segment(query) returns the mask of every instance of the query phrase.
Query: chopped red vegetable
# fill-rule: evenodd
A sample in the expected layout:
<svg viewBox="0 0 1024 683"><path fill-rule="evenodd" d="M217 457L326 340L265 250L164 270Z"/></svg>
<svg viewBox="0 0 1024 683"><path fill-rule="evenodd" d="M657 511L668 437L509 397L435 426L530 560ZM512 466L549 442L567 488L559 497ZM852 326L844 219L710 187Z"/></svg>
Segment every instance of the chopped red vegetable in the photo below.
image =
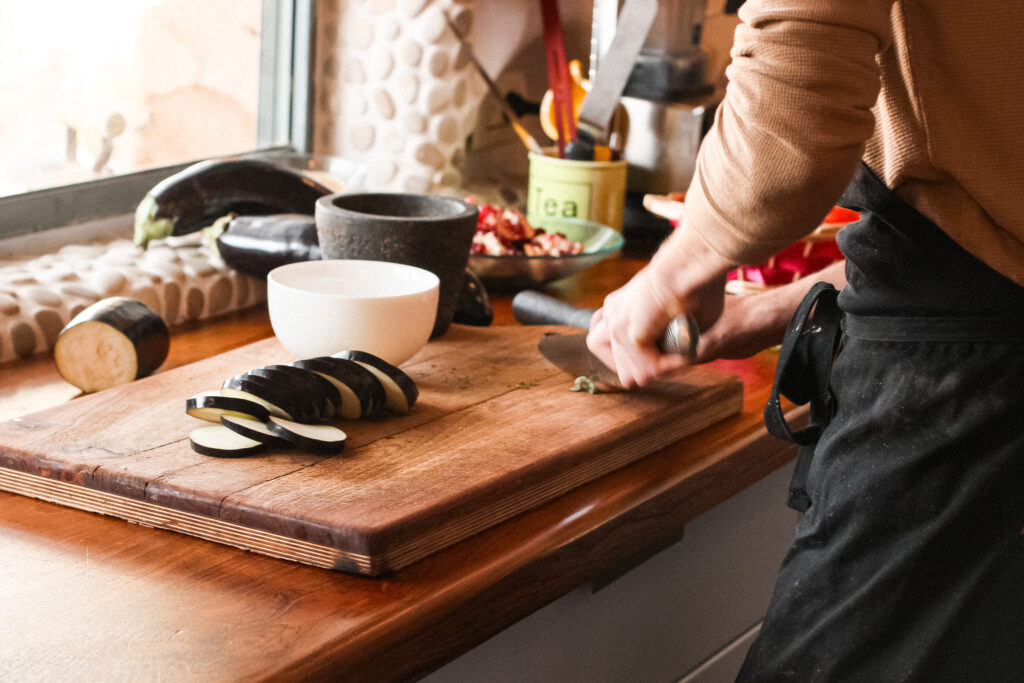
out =
<svg viewBox="0 0 1024 683"><path fill-rule="evenodd" d="M583 253L584 245L580 242L568 239L565 234L558 232L548 232L541 228L531 225L523 214L514 209L488 204L479 204L477 231L472 242L471 253L496 256L507 255L548 256L559 256ZM465 200L473 205L477 203L474 197L470 196Z"/></svg>

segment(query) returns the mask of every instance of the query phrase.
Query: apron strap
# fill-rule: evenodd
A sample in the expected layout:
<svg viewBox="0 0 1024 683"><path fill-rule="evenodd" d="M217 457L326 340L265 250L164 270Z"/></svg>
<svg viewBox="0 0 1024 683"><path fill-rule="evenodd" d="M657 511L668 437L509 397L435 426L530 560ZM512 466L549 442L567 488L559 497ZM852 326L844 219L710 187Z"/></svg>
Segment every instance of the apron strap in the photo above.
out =
<svg viewBox="0 0 1024 683"><path fill-rule="evenodd" d="M765 423L769 433L778 438L802 445L810 445L816 442L832 415L834 403L829 384L832 363L838 350L841 336L841 313L836 302L838 292L829 282L819 282L814 285L801 302L791 320L784 338L770 395L764 410ZM799 406L811 402L811 425L794 433L783 415L780 397L785 397Z"/></svg>
<svg viewBox="0 0 1024 683"><path fill-rule="evenodd" d="M801 302L792 318L784 338L769 399L764 410L764 419L768 432L778 438L801 445L788 493L787 506L804 513L811 505L811 499L806 490L806 481L816 444L835 412L835 401L830 386L831 369L842 340L841 323L842 315L837 303L838 292L830 283L817 282ZM794 433L782 413L780 395L799 405L810 403L810 425Z"/></svg>
<svg viewBox="0 0 1024 683"><path fill-rule="evenodd" d="M879 342L949 342L972 343L1024 343L1024 318L1014 317L902 317L868 316L846 314L843 323L844 332L848 337Z"/></svg>

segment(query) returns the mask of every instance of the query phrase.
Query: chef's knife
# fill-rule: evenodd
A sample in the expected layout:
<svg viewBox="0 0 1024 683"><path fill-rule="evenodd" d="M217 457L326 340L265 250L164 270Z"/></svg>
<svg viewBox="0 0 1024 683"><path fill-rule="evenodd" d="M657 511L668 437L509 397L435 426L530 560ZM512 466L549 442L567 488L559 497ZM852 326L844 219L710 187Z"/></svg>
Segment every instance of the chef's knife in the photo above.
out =
<svg viewBox="0 0 1024 683"><path fill-rule="evenodd" d="M577 160L594 160L595 146L607 145L608 127L658 9L658 0L625 0L619 15L614 36L606 54L602 56L590 90L583 102L577 126L577 137L566 148L566 158Z"/></svg>
<svg viewBox="0 0 1024 683"><path fill-rule="evenodd" d="M565 335L553 334L544 337L539 344L540 351L547 359L567 373L576 376L586 376L613 386L621 387L617 374L592 353L586 345L586 333ZM532 290L524 290L513 298L512 306L514 318L523 325L551 324L572 326L588 329L595 309L583 309ZM664 353L677 353L690 358L694 356L699 335L698 327L692 316L679 316L670 323L658 344L658 348Z"/></svg>

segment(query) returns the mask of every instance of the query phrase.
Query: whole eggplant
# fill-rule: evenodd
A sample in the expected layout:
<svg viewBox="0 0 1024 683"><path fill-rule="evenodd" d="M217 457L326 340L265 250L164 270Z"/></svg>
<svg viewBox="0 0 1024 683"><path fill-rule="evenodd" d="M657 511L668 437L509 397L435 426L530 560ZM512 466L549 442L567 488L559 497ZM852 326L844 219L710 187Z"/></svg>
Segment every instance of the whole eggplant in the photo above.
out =
<svg viewBox="0 0 1024 683"><path fill-rule="evenodd" d="M315 223L313 216L301 214L272 214L274 215L237 216L230 219L225 229L216 239L217 250L225 264L242 273L260 279L265 279L268 273L276 267L296 262L321 259L321 255Z"/></svg>
<svg viewBox="0 0 1024 683"><path fill-rule="evenodd" d="M135 210L134 244L145 247L151 240L192 233L207 227L216 219L230 212L240 214L313 213L316 199L331 192L328 188L300 172L263 160L248 158L230 158L198 162L164 179L152 188Z"/></svg>

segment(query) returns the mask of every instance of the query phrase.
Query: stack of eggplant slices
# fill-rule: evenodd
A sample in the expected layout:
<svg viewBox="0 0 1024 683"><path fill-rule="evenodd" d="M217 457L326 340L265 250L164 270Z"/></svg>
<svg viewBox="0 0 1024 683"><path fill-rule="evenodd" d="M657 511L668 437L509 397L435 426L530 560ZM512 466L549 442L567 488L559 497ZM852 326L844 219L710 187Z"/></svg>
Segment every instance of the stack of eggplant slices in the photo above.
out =
<svg viewBox="0 0 1024 683"><path fill-rule="evenodd" d="M186 400L186 411L189 415L215 424L194 429L189 435L192 448L200 454L217 457L243 457L261 454L273 449L294 449L326 455L338 454L344 450L346 435L334 422L409 413L418 396L418 387L406 373L384 360L368 352L349 350L334 354L256 368L226 379L220 389L203 392Z"/></svg>

